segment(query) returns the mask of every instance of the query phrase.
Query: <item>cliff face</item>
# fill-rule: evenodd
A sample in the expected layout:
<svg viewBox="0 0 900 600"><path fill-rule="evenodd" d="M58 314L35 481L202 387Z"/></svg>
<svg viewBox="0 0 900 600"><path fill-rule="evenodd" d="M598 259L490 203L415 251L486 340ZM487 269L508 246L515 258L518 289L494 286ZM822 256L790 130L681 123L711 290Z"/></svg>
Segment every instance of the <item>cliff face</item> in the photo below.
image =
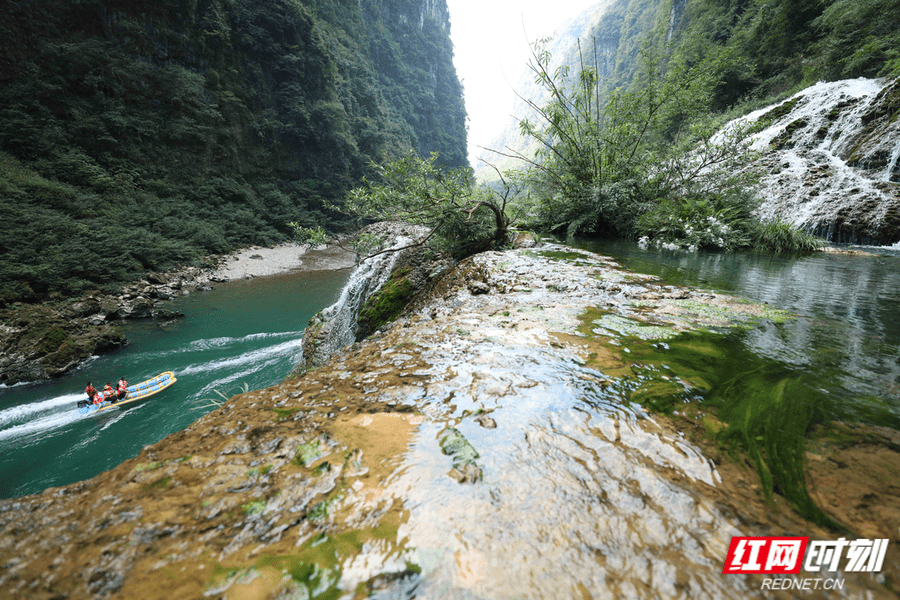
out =
<svg viewBox="0 0 900 600"><path fill-rule="evenodd" d="M370 160L379 162L412 148L424 154L439 152L446 165L465 165L466 128L461 86L453 68L448 15L445 0L387 0L363 3L340 0L254 2L217 0L15 2L6 0L0 3L0 205L9 230L0 245L6 259L0 266L0 301L31 300L55 292L69 295L91 285L127 279L144 270L163 270L211 252L222 253L233 247L278 242L290 236L289 221L328 225L334 217L323 211L323 203L336 200L366 174ZM54 247L59 256L45 260L47 247ZM115 228L127 228L131 239L115 234Z"/></svg>
<svg viewBox="0 0 900 600"><path fill-rule="evenodd" d="M452 63L452 44L450 40L450 16L445 0L362 0L360 4L369 38L369 52L385 96L396 112L407 116L407 122L415 133L416 148L422 156L436 151L441 153L441 163L451 167L467 166L465 139L466 133L466 118L462 88Z"/></svg>
<svg viewBox="0 0 900 600"><path fill-rule="evenodd" d="M673 287L624 270L604 256L554 247L476 254L445 274L392 325L295 380L236 396L225 405L95 479L0 503L0 596L36 598L517 598L530 597L759 598L760 578L721 575L731 535L811 535L824 540L838 537L798 519L779 497L764 503L753 471L702 444L711 420L683 417L678 423L623 399L639 394L690 393L693 384L634 360L639 336L663 340L675 330L735 325L772 312L767 308L699 291ZM878 445L873 431L857 456L841 436L823 459L807 465L818 498L827 498L842 521L870 538L897 538L897 495L880 492L900 463L890 444ZM895 597L868 573L844 573L842 594L880 598ZM896 587L900 570L896 545L891 543L884 565L885 582ZM843 469L837 466L854 461L878 468Z"/></svg>

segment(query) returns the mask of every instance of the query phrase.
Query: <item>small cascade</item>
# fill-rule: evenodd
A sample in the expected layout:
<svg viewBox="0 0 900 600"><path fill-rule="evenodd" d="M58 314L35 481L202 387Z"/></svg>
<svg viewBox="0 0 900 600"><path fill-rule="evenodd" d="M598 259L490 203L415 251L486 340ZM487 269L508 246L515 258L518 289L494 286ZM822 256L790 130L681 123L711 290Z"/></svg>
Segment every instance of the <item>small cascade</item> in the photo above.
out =
<svg viewBox="0 0 900 600"><path fill-rule="evenodd" d="M344 287L338 300L313 318L307 328L303 342L303 359L295 370L313 367L322 364L338 350L356 341L359 314L366 303L388 280L401 254L400 250L414 243L416 238L410 236L421 232L414 233L402 227L400 232L390 236L390 241L383 243L384 249L388 250L361 261L357 266Z"/></svg>
<svg viewBox="0 0 900 600"><path fill-rule="evenodd" d="M386 252L362 261L356 268L344 288L338 301L322 311L322 318L330 323L329 354L334 351L355 341L357 329L357 320L360 312L368 299L381 288L390 276L399 254L398 252ZM414 243L411 238L400 236L389 249L396 250Z"/></svg>
<svg viewBox="0 0 900 600"><path fill-rule="evenodd" d="M896 183L900 182L900 144L897 144L893 151L887 166L882 175L882 181Z"/></svg>
<svg viewBox="0 0 900 600"><path fill-rule="evenodd" d="M757 213L764 220L783 219L834 242L889 245L900 240L900 172L900 120L891 120L900 94L900 81L861 79L816 84L779 104L749 114L737 122L760 122L766 127L754 136L753 149L762 154L757 164L762 168L760 194L764 200Z"/></svg>

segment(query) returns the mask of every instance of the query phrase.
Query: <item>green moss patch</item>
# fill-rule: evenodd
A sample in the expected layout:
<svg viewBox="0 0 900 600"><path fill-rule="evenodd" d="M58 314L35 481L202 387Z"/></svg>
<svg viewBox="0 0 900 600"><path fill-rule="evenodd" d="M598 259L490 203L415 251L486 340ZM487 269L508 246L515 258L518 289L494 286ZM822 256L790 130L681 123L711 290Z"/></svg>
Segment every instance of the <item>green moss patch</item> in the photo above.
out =
<svg viewBox="0 0 900 600"><path fill-rule="evenodd" d="M798 103L800 102L801 98L797 97L781 104L775 107L764 114L757 120L760 123L765 123L767 124L779 119L791 113Z"/></svg>
<svg viewBox="0 0 900 600"><path fill-rule="evenodd" d="M242 511L245 515L249 515L261 513L264 511L266 504L265 500L257 500L244 504L242 507Z"/></svg>
<svg viewBox="0 0 900 600"><path fill-rule="evenodd" d="M656 340L671 338L679 333L670 326L663 326L653 325L613 314L605 314L591 322L598 327L591 328L594 334L612 337L621 336L637 338L645 340L657 339Z"/></svg>
<svg viewBox="0 0 900 600"><path fill-rule="evenodd" d="M163 477L141 487L143 491L150 491L168 488L171 482L171 477Z"/></svg>
<svg viewBox="0 0 900 600"><path fill-rule="evenodd" d="M454 428L447 428L440 436L439 441L442 452L452 458L452 468L450 475L462 483L479 481L482 477L482 472L476 461L479 457L478 452L459 431Z"/></svg>
<svg viewBox="0 0 900 600"><path fill-rule="evenodd" d="M140 463L133 468L132 473L136 474L141 472L153 470L157 469L169 463L169 460L162 461L154 461L147 463Z"/></svg>
<svg viewBox="0 0 900 600"><path fill-rule="evenodd" d="M267 409L275 413L276 417L276 421L282 421L288 419L301 409L297 408L287 409L271 408Z"/></svg>
<svg viewBox="0 0 900 600"><path fill-rule="evenodd" d="M358 320L357 341L364 339L379 329L385 324L391 322L396 319L411 299L415 289L412 283L408 278L409 269L399 269L392 273L388 281L383 285L382 289L368 300L361 311Z"/></svg>
<svg viewBox="0 0 900 600"><path fill-rule="evenodd" d="M261 570L270 567L289 574L294 581L307 589L309 598L322 599L335 599L341 597L343 593L337 586L342 574L341 566L347 558L359 555L365 543L376 538L394 542L397 537L397 526L382 523L370 529L349 531L331 534L322 533L305 542L295 554L279 556L263 556L256 561L256 568Z"/></svg>
<svg viewBox="0 0 900 600"><path fill-rule="evenodd" d="M324 449L318 439L298 446L293 463L299 466L308 467L319 458L328 454Z"/></svg>

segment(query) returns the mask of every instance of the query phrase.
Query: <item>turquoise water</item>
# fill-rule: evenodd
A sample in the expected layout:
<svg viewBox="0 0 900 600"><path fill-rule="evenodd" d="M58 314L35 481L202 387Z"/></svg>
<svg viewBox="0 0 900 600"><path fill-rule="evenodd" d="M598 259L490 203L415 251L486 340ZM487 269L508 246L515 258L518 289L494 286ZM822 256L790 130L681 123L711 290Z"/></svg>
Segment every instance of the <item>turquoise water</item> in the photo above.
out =
<svg viewBox="0 0 900 600"><path fill-rule="evenodd" d="M67 376L54 381L0 388L0 498L16 497L89 478L137 455L142 448L184 428L210 410L208 399L222 400L218 392L230 396L240 392L244 385L256 390L280 382L298 361L303 331L311 316L337 299L350 270L310 272L226 283L208 292L199 292L169 303L166 307L184 312L186 317L161 327L158 321L128 322L122 326L131 344L120 351L94 359ZM85 415L75 408L88 379L97 387L124 376L132 385L168 370L174 371L178 381L170 388L144 402Z"/></svg>

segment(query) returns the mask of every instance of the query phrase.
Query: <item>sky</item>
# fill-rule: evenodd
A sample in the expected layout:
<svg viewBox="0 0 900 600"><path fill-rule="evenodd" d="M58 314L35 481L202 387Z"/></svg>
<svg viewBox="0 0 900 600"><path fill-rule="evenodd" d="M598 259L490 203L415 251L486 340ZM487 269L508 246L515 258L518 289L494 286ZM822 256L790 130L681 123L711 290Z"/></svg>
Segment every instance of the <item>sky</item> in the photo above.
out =
<svg viewBox="0 0 900 600"><path fill-rule="evenodd" d="M469 155L472 166L478 168L475 158L481 151L476 146L490 146L492 139L502 131L508 122L518 120L511 116L515 96L513 90L524 72L529 54L528 40L551 35L562 23L595 4L598 0L447 0L451 18L451 38L454 45L454 65L464 87L466 108L469 116Z"/></svg>

